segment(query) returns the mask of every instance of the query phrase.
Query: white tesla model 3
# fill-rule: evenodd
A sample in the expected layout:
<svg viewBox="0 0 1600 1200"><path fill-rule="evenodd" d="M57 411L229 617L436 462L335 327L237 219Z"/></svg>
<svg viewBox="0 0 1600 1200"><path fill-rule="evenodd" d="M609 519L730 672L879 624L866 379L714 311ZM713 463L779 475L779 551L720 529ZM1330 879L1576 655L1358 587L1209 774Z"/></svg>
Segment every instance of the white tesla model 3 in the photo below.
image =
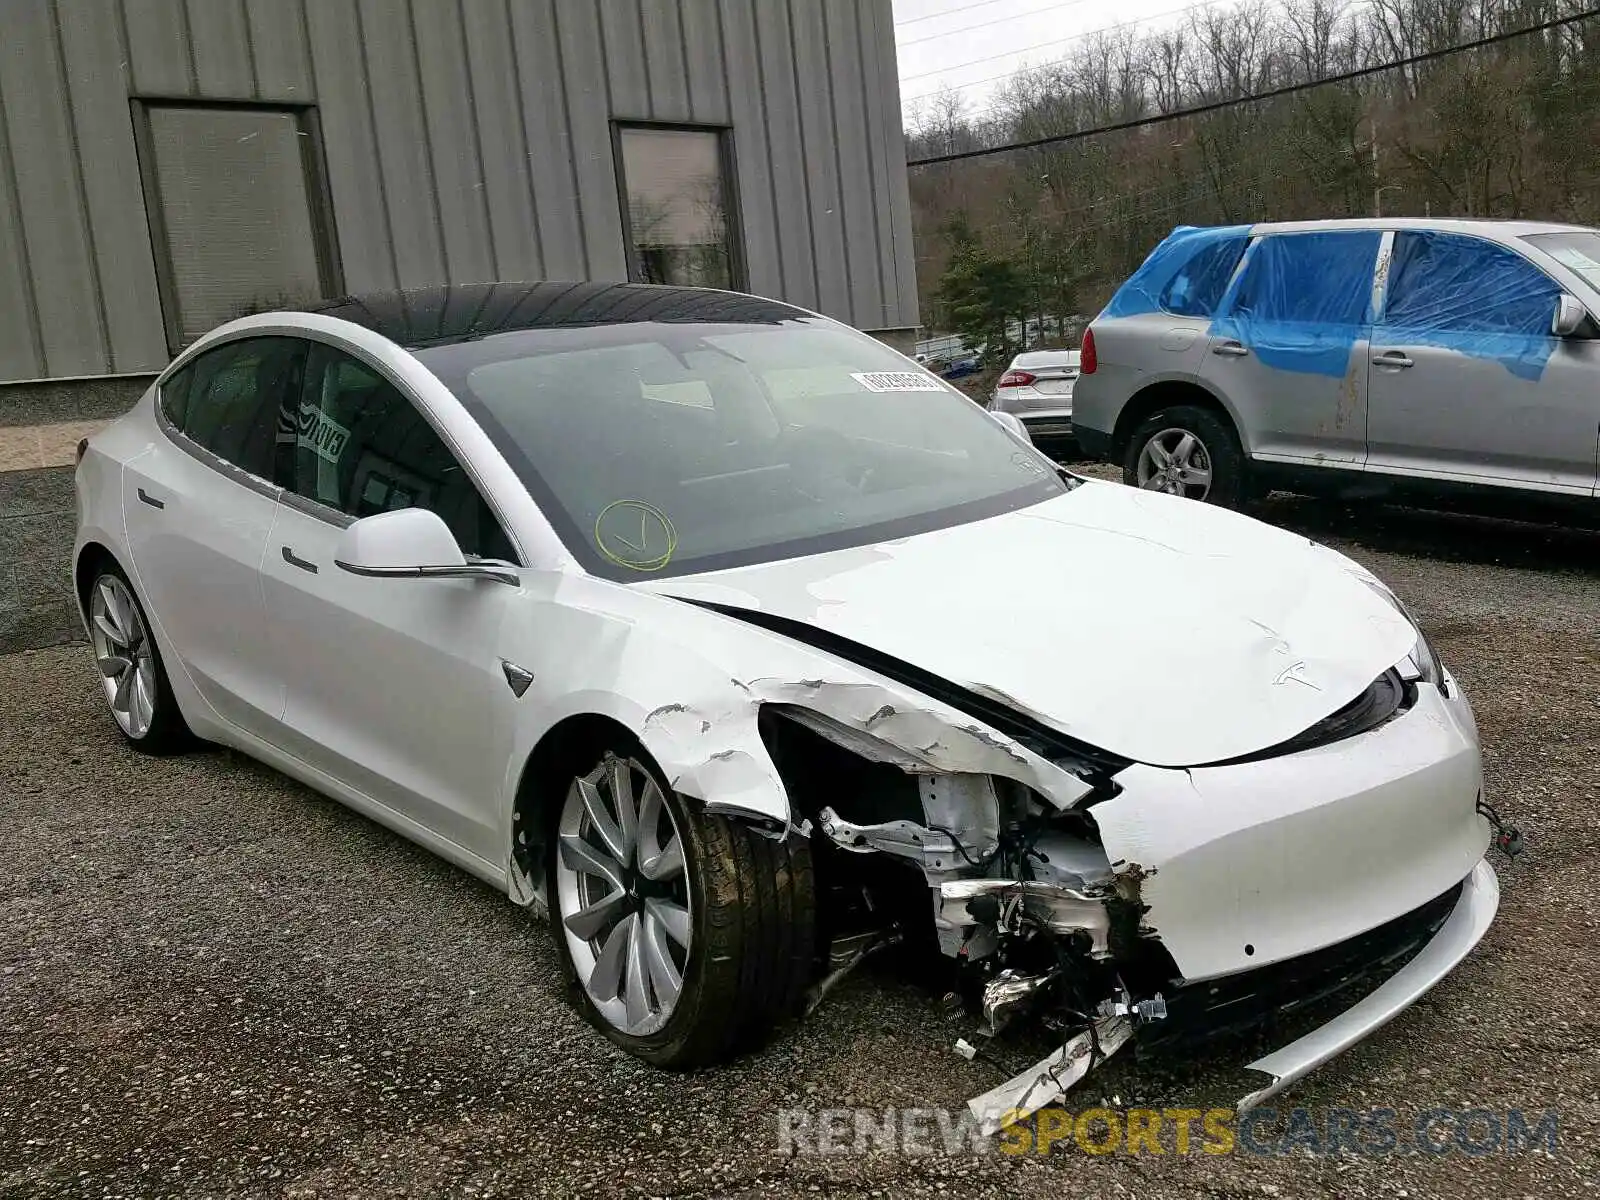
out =
<svg viewBox="0 0 1600 1200"><path fill-rule="evenodd" d="M1381 1024L1443 976L1480 938L1496 911L1476 731L1468 702L1389 590L1342 555L1233 512L1067 474L939 379L870 338L817 315L745 294L633 285L491 284L363 297L227 323L180 354L133 410L80 448L75 584L112 717L135 747L165 752L196 738L239 748L419 842L554 918L575 1001L614 1042L658 1065L702 1065L752 1045L863 954L896 940L951 958L989 1031L1022 1014L1051 1018L1071 1036L1059 1056L973 1104L989 1115L1044 1104L1124 1040L1182 1038L1388 974L1327 1024L1260 1061L1259 1101Z"/></svg>

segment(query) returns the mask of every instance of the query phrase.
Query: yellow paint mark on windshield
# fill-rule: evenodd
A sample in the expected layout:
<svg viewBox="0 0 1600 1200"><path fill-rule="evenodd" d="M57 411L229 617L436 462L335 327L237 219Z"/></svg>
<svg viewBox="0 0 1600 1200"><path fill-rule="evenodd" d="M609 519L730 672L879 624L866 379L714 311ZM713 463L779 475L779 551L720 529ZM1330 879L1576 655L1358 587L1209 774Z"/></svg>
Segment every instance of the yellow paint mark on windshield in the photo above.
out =
<svg viewBox="0 0 1600 1200"><path fill-rule="evenodd" d="M601 554L609 561L631 570L646 572L661 570L671 561L678 544L676 531L670 519L656 507L640 501L624 499L610 503L597 516L594 529L594 540Z"/></svg>

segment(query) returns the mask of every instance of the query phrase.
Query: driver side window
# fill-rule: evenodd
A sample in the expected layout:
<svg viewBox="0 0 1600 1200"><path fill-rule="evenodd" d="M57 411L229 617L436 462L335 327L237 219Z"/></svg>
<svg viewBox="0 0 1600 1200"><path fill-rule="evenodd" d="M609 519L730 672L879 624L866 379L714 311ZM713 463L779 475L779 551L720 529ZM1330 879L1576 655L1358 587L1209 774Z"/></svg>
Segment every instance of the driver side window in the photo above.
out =
<svg viewBox="0 0 1600 1200"><path fill-rule="evenodd" d="M421 507L440 515L466 555L517 561L511 543L464 468L408 397L370 365L318 342L311 347L303 386L292 409L285 405L278 418L276 462L279 484L301 497L355 518L408 507Z"/></svg>

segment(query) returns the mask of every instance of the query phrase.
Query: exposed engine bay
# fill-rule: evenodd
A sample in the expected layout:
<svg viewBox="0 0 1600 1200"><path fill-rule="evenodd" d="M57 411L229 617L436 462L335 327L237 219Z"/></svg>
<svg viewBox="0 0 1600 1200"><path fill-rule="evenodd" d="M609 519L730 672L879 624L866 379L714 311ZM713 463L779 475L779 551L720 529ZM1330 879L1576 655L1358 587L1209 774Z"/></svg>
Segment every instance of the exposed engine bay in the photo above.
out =
<svg viewBox="0 0 1600 1200"><path fill-rule="evenodd" d="M955 990L975 1019L973 1040L960 1039L955 1050L970 1059L990 1056L980 1047L1014 1023L1039 1022L1064 1039L1060 1050L969 1103L982 1129L990 1133L1057 1100L1098 1065L1130 1043L1177 1041L1262 1021L1281 1008L1301 1006L1411 959L1434 939L1463 900L1470 860L1449 888L1401 916L1355 937L1209 983L1187 978L1165 944L1145 895L1162 868L1109 852L1096 813L1141 777L1136 765L1065 743L1033 746L1085 783L1079 799L1066 805L1014 779L985 774L933 773L874 750L870 738L805 708L769 704L762 711L761 732L819 851L818 876L828 888L821 914L829 968L813 991L813 1009L839 979L872 954L893 945L922 943L949 961ZM1355 702L1284 749L1289 754L1370 731L1413 706L1417 692L1395 672L1387 672ZM1297 1060L1239 1105L1247 1108L1310 1068ZM1482 853L1482 842L1468 834L1467 860Z"/></svg>

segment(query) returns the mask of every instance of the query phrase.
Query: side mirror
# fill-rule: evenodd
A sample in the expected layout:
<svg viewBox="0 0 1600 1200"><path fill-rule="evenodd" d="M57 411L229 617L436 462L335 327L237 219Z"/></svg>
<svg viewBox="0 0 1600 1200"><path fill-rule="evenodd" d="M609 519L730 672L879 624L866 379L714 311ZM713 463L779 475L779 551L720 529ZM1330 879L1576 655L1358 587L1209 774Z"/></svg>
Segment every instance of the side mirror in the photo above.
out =
<svg viewBox="0 0 1600 1200"><path fill-rule="evenodd" d="M1586 327L1589 320L1589 313L1583 304L1571 294L1563 294L1559 297L1551 328L1552 335L1561 338L1570 338L1579 335Z"/></svg>
<svg viewBox="0 0 1600 1200"><path fill-rule="evenodd" d="M520 582L517 572L508 564L467 561L450 530L435 512L418 508L406 508L359 519L344 530L335 549L335 563L340 569L357 575L379 578L460 578L485 579L517 586Z"/></svg>
<svg viewBox="0 0 1600 1200"><path fill-rule="evenodd" d="M1013 413L987 410L992 418L1020 440L1032 446L1032 440L1024 422Z"/></svg>

